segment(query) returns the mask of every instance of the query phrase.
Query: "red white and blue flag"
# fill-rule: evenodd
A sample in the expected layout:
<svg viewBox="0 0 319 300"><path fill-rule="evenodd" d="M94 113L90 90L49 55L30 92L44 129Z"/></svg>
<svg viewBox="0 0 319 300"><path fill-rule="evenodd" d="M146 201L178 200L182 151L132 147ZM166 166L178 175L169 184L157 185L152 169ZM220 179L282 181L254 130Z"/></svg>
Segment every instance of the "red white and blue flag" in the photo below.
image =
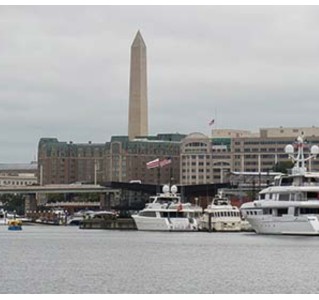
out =
<svg viewBox="0 0 319 300"><path fill-rule="evenodd" d="M171 164L172 161L171 158L167 158L165 159L160 161L160 167L163 167L169 164Z"/></svg>
<svg viewBox="0 0 319 300"><path fill-rule="evenodd" d="M160 166L160 162L159 158L156 159L146 163L147 169L149 169L156 168Z"/></svg>
<svg viewBox="0 0 319 300"><path fill-rule="evenodd" d="M159 158L156 159L146 163L147 169L157 168L159 167L163 167L169 164L171 164L172 161L171 158L166 158L162 160L159 160Z"/></svg>

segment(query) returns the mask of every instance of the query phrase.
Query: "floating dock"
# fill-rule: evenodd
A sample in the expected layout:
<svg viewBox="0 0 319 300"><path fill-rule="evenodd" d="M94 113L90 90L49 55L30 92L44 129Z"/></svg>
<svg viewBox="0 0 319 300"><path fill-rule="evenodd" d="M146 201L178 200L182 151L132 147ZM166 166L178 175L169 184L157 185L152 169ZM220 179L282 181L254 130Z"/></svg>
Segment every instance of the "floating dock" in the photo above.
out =
<svg viewBox="0 0 319 300"><path fill-rule="evenodd" d="M96 219L92 218L94 219L87 219L83 220L82 224L80 224L80 229L96 229L115 230L137 230L136 224L132 218L126 218L106 219Z"/></svg>

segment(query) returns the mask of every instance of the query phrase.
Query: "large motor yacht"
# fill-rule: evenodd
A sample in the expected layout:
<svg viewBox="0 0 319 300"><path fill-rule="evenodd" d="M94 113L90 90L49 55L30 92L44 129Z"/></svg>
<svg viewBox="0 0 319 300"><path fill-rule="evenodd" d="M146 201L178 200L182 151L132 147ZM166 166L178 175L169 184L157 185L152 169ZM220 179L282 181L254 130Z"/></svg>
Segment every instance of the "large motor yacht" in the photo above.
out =
<svg viewBox="0 0 319 300"><path fill-rule="evenodd" d="M284 150L294 162L291 174L287 175L283 174L275 177L274 185L267 188L259 192L259 199L252 202L247 202L241 206L241 212L256 233L265 234L280 234L303 235L319 235L319 172L307 172L306 167L306 162L317 156L319 152L319 147L315 145L311 146L309 156L305 159L304 152L306 143L301 135L297 139L294 145L287 145ZM298 148L298 153L294 157L294 148Z"/></svg>
<svg viewBox="0 0 319 300"><path fill-rule="evenodd" d="M241 231L241 221L240 212L238 207L231 205L230 201L227 197L226 198L221 190L213 199L211 204L207 206L201 219L200 224L200 229L210 231Z"/></svg>
<svg viewBox="0 0 319 300"><path fill-rule="evenodd" d="M177 193L177 187L172 185L171 189L165 184L163 188L163 193L150 197L150 203L145 205L147 206L136 215L132 215L138 230L161 231L198 231L198 221L202 213L202 209L200 206L189 203L182 203L181 198Z"/></svg>

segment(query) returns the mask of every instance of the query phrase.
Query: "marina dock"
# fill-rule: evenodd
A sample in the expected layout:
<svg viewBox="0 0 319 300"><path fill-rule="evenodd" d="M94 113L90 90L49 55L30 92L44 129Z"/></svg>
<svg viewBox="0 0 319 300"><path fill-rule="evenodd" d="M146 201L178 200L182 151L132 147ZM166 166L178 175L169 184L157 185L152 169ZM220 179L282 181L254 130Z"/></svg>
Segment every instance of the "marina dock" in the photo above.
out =
<svg viewBox="0 0 319 300"><path fill-rule="evenodd" d="M133 219L129 218L125 218L107 219L96 219L92 218L94 219L87 219L83 220L82 224L80 224L80 229L100 229L119 230L137 230L136 224L135 223Z"/></svg>

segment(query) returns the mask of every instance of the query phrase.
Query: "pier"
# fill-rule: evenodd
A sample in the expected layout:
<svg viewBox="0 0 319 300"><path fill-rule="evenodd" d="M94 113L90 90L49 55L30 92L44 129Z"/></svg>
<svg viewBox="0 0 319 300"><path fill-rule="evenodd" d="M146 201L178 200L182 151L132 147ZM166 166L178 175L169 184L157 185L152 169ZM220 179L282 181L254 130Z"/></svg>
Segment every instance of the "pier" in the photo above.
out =
<svg viewBox="0 0 319 300"><path fill-rule="evenodd" d="M136 224L132 218L118 218L100 219L96 219L92 218L94 219L84 219L82 223L80 225L80 229L100 229L119 230L137 230Z"/></svg>

